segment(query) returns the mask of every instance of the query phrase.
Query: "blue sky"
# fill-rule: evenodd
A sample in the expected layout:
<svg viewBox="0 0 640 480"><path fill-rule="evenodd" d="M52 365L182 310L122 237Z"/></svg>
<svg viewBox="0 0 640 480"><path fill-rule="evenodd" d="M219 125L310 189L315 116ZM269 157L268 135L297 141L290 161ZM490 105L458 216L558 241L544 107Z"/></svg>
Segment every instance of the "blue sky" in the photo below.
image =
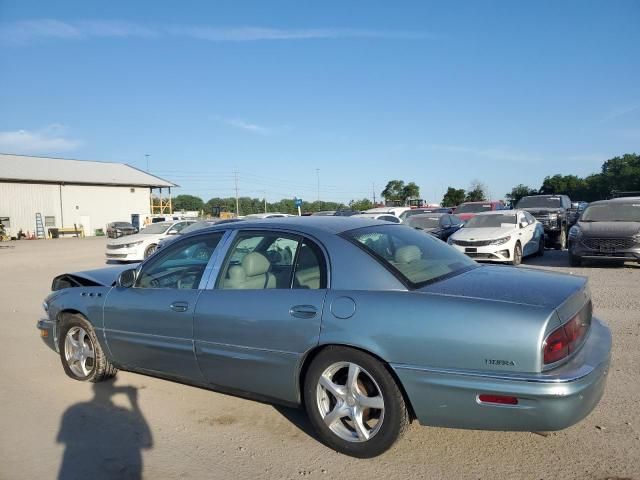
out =
<svg viewBox="0 0 640 480"><path fill-rule="evenodd" d="M41 2L1 0L0 15L0 152L124 162L146 169L145 154L149 154L150 171L182 185L175 193L192 193L207 198L233 195L233 171L238 171L240 194L275 199L294 196L315 200L318 170L322 200L346 201L380 193L386 181L396 178L419 183L423 198L439 202L448 185L466 189L473 180L485 182L493 199L500 198L517 183L538 187L545 175L559 173L584 175L597 171L605 159L640 149L640 1L493 2L235 1L224 2L80 1Z"/></svg>

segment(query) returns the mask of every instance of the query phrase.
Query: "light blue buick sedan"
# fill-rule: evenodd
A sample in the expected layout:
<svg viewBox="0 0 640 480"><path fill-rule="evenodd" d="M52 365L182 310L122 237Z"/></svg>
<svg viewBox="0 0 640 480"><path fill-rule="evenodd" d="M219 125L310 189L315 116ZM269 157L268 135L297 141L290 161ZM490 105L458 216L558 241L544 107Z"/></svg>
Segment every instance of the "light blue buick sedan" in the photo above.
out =
<svg viewBox="0 0 640 480"><path fill-rule="evenodd" d="M492 430L545 431L566 428L588 415L602 397L609 364L611 344L610 330L593 316L590 292L585 278L514 267L482 266L432 236L406 226L366 219L342 217L304 217L224 224L192 233L166 247L133 269L121 266L57 276L43 306L48 315L37 324L43 338L60 356L65 372L74 380L98 382L116 374L118 368L268 401L304 406L319 438L334 450L357 457L373 457L388 449L415 418L423 425Z"/></svg>

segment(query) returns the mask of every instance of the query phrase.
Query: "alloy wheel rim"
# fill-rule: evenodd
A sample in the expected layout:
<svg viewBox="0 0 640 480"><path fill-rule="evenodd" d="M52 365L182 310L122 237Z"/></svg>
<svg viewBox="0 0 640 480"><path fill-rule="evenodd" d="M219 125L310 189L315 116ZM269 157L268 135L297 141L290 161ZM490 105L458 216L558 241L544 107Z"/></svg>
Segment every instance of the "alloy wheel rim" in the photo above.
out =
<svg viewBox="0 0 640 480"><path fill-rule="evenodd" d="M318 410L326 426L341 439L351 442L366 442L375 436L383 425L385 408L382 392L377 383L367 371L355 363L349 362L337 362L325 369L318 381L316 392L316 401Z"/></svg>
<svg viewBox="0 0 640 480"><path fill-rule="evenodd" d="M76 326L69 329L65 337L64 349L65 359L68 366L72 373L78 377L87 377L91 372L95 366L95 348L87 332L81 327Z"/></svg>

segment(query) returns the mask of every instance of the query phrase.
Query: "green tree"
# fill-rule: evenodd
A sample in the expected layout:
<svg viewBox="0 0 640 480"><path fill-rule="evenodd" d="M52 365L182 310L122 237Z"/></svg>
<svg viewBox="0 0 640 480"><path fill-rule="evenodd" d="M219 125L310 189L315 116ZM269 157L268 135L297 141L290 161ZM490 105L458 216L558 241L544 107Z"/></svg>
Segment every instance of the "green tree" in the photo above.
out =
<svg viewBox="0 0 640 480"><path fill-rule="evenodd" d="M182 194L175 197L172 201L173 211L201 211L204 207L204 201L199 197L191 195L186 194Z"/></svg>
<svg viewBox="0 0 640 480"><path fill-rule="evenodd" d="M442 206L447 207L454 207L464 202L465 198L465 189L457 189L450 186L447 190L443 197L442 202Z"/></svg>
<svg viewBox="0 0 640 480"><path fill-rule="evenodd" d="M467 202L475 202L486 201L486 193L487 187L482 183L476 180L472 181L469 189L467 192L465 200Z"/></svg>
<svg viewBox="0 0 640 480"><path fill-rule="evenodd" d="M408 198L419 198L420 187L414 182L410 182L406 184L401 180L392 180L387 183L385 188L382 192L382 196L384 197L386 202L392 202L401 205L405 205Z"/></svg>
<svg viewBox="0 0 640 480"><path fill-rule="evenodd" d="M387 183L385 188L381 193L387 202L394 202L402 204L404 203L404 190L405 186L404 181L400 180L392 180Z"/></svg>
<svg viewBox="0 0 640 480"><path fill-rule="evenodd" d="M539 194L537 190L527 186L520 184L512 188L511 192L507 193L505 196L509 203L514 207L520 199L526 196L534 195Z"/></svg>
<svg viewBox="0 0 640 480"><path fill-rule="evenodd" d="M350 200L349 205L350 209L360 211L368 210L369 209L374 208L374 205L372 201L367 198L364 198L360 200Z"/></svg>

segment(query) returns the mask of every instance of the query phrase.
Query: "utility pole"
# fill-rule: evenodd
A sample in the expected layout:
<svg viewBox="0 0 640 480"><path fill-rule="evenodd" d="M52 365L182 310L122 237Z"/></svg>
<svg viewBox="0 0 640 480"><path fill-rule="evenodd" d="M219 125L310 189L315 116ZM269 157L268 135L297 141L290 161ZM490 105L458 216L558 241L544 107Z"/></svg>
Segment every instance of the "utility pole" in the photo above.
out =
<svg viewBox="0 0 640 480"><path fill-rule="evenodd" d="M319 203L320 199L320 181L319 172L319 168L316 168L317 180L317 200Z"/></svg>
<svg viewBox="0 0 640 480"><path fill-rule="evenodd" d="M264 213L267 213L267 202L266 195L266 191L267 190L263 191L264 205Z"/></svg>
<svg viewBox="0 0 640 480"><path fill-rule="evenodd" d="M374 208L376 204L376 203L375 182L372 183L373 202Z"/></svg>
<svg viewBox="0 0 640 480"><path fill-rule="evenodd" d="M234 170L235 188L236 208L236 215L239 216L239 202L238 183L238 172Z"/></svg>
<svg viewBox="0 0 640 480"><path fill-rule="evenodd" d="M145 156L146 162L146 171L149 172L149 159L150 155L148 154L143 155Z"/></svg>

